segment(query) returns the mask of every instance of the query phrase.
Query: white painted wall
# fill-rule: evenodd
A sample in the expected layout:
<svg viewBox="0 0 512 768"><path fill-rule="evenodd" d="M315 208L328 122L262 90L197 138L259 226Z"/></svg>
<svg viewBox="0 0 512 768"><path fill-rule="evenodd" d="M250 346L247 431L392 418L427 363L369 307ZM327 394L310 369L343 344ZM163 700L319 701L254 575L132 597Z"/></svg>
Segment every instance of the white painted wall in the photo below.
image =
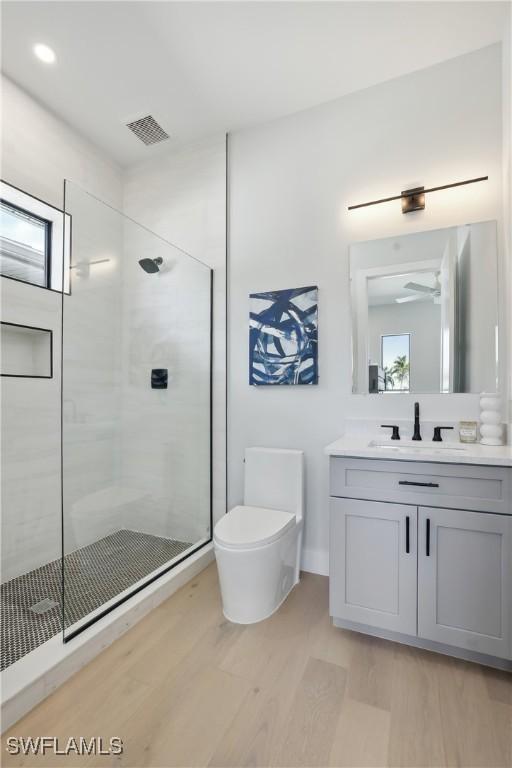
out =
<svg viewBox="0 0 512 768"><path fill-rule="evenodd" d="M128 170L125 175L124 198L125 213L172 243L176 243L188 253L207 264L214 270L213 364L213 508L214 521L218 519L226 510L225 415L225 312L226 246L226 168L225 136L221 136L174 151ZM193 325L187 329L187 324L195 322L194 315L198 296L193 295L193 281L188 294L176 298L183 310L183 323L175 340L186 353L186 333L195 334ZM180 465L183 475L179 496L183 499L190 496L190 484L195 482L194 464L188 461L185 468L183 456ZM148 301L147 289L154 283L140 280L135 295L142 304ZM165 318L162 314L157 321L171 330L178 318L172 310ZM162 290L165 294L164 282L168 285L171 297L173 276L172 272L162 280ZM181 423L178 439L185 439L185 451L188 446L185 424ZM169 411L167 426L170 435L174 433L173 416ZM149 440L149 421L139 438ZM194 395L191 389L187 406L192 405ZM190 509L190 499L181 509Z"/></svg>
<svg viewBox="0 0 512 768"><path fill-rule="evenodd" d="M54 331L54 377L50 379L2 379L2 582L61 555L60 495L60 358L61 294L0 277L2 320L48 328ZM9 80L2 77L1 142L1 177L6 181L58 207L63 205L63 179L68 178L114 205L121 205L121 174L118 168L93 147Z"/></svg>
<svg viewBox="0 0 512 768"><path fill-rule="evenodd" d="M6 77L2 75L1 82L2 116L1 169L2 179L57 207L63 207L63 179L69 179L103 200L118 207L121 200L121 173L119 167L86 140L69 127Z"/></svg>
<svg viewBox="0 0 512 768"><path fill-rule="evenodd" d="M243 490L243 449L251 444L305 449L307 461L307 503L303 566L308 570L327 571L328 519L327 463L322 448L342 434L347 416L392 420L411 417L415 396L404 395L390 398L351 395L348 253L349 243L481 220L502 219L502 113L501 48L496 45L344 97L334 102L256 128L235 133L230 138L229 177L230 266L229 279L229 505L241 502ZM250 388L247 383L248 293L310 284L319 285L319 385L315 387ZM388 195L419 185L431 186L488 174L489 182L430 194L425 211L403 216L398 202L347 212L347 205ZM478 398L474 395L419 395L424 419L478 418Z"/></svg>

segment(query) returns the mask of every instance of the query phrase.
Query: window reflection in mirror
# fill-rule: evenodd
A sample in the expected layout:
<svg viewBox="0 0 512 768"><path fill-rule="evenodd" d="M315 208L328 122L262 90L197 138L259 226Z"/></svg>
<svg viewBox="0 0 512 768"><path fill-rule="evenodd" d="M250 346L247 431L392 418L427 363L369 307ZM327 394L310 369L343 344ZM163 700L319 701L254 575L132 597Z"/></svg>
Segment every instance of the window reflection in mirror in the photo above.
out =
<svg viewBox="0 0 512 768"><path fill-rule="evenodd" d="M424 393L497 391L497 327L498 323L496 222L479 223L354 244L350 248L353 354L353 391L360 393Z"/></svg>
<svg viewBox="0 0 512 768"><path fill-rule="evenodd" d="M385 390L396 392L410 392L410 356L411 334L381 335L381 367L384 373Z"/></svg>

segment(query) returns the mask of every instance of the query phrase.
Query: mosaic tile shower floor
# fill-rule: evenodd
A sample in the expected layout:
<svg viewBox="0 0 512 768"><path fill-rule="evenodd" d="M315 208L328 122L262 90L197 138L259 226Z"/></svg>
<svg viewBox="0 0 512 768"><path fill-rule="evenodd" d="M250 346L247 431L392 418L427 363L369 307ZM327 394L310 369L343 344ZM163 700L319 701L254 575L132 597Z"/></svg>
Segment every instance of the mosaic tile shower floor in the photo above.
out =
<svg viewBox="0 0 512 768"><path fill-rule="evenodd" d="M167 539L129 530L121 530L67 555L64 560L65 580L65 625L70 626L114 597L189 548L190 543ZM61 599L62 562L58 559L0 585L1 619L1 656L0 669L5 669L61 631L62 627ZM46 598L56 602L56 606L40 614L34 613L30 608Z"/></svg>

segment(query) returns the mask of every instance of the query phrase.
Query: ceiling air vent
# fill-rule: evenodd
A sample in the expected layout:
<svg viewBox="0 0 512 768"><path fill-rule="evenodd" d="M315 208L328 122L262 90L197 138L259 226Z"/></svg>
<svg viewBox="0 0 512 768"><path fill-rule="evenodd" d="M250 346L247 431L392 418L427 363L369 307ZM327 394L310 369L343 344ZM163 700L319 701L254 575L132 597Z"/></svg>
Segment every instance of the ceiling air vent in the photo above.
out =
<svg viewBox="0 0 512 768"><path fill-rule="evenodd" d="M151 145L160 142L169 138L169 134L165 132L152 116L149 115L128 123L125 125L146 145Z"/></svg>

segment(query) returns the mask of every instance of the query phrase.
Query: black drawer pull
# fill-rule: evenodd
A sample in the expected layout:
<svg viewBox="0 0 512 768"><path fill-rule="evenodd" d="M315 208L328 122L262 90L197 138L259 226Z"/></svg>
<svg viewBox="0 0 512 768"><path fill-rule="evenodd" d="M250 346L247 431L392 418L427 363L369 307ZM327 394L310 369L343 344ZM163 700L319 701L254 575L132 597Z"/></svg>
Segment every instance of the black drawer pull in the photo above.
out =
<svg viewBox="0 0 512 768"><path fill-rule="evenodd" d="M410 552L410 517L406 515L406 553L409 554Z"/></svg>
<svg viewBox="0 0 512 768"><path fill-rule="evenodd" d="M399 485L410 486L414 486L434 488L439 488L439 483L427 482L404 481L399 481Z"/></svg>
<svg viewBox="0 0 512 768"><path fill-rule="evenodd" d="M426 556L429 557L430 555L430 519L426 518Z"/></svg>

